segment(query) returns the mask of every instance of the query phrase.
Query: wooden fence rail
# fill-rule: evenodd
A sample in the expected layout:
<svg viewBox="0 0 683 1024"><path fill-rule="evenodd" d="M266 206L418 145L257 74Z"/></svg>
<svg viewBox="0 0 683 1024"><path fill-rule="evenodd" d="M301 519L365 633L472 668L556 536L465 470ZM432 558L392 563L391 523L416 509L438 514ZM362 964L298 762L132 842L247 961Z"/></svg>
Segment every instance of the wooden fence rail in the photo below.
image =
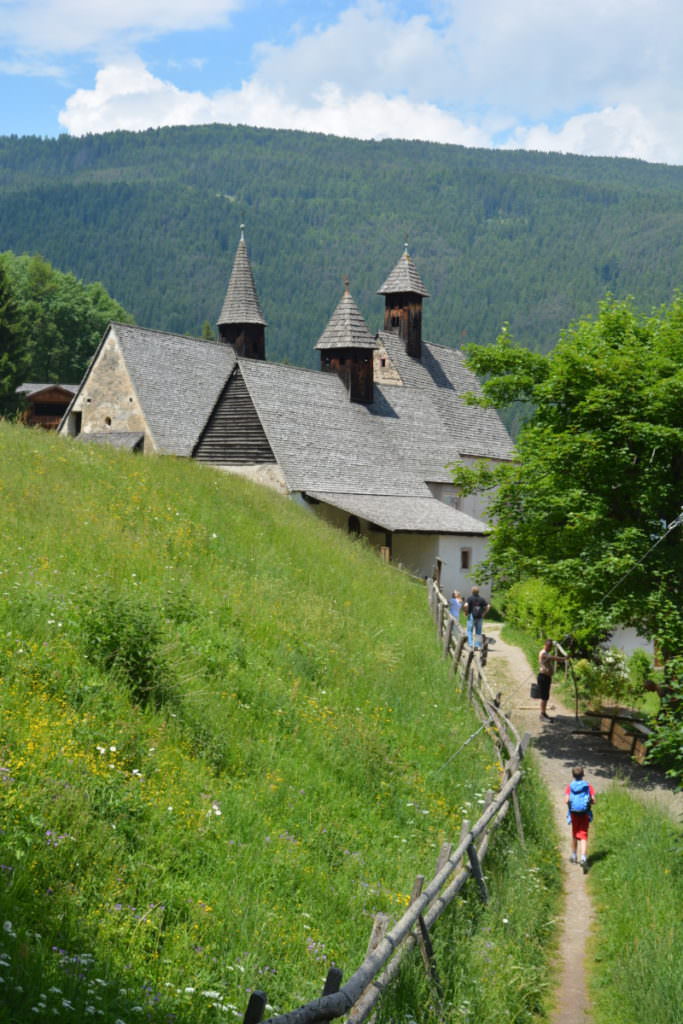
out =
<svg viewBox="0 0 683 1024"><path fill-rule="evenodd" d="M447 602L434 581L428 581L429 601L444 655L451 659L454 671L482 723L481 730L486 730L501 756L501 785L497 794L489 793L483 813L475 824L464 822L458 845L443 844L434 876L425 887L423 875L416 880L410 904L401 918L389 929L389 918L383 914L376 917L366 959L342 986L342 972L336 966L330 970L321 997L293 1011L271 1017L264 1024L314 1024L346 1016L347 1024L362 1024L371 1013L382 993L395 977L406 954L418 945L437 999L440 993L440 985L429 930L471 877L475 879L481 899L487 901L488 893L482 868L493 829L501 823L512 803L520 839L524 843L521 816L517 800L517 789L522 778L521 764L529 737L521 739L501 709L499 698L490 691L480 655L466 649L466 634L449 613ZM266 1002L265 992L252 993L243 1024L261 1024Z"/></svg>

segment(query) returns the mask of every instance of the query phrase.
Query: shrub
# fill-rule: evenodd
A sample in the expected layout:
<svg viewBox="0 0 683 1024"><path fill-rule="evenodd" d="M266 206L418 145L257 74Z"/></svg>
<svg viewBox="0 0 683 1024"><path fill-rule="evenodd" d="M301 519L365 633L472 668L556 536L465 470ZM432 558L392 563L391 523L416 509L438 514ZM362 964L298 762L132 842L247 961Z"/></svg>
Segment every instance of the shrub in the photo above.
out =
<svg viewBox="0 0 683 1024"><path fill-rule="evenodd" d="M523 630L540 638L550 635L559 640L570 632L572 620L568 603L559 589L546 581L537 578L533 578L515 584L505 593L501 601L502 609L507 620Z"/></svg>
<svg viewBox="0 0 683 1024"><path fill-rule="evenodd" d="M102 670L110 673L127 686L134 700L145 707L153 695L156 705L160 707L164 672L160 649L163 633L158 609L142 598L123 592L104 599L98 595L89 595L81 605L79 623L85 657Z"/></svg>

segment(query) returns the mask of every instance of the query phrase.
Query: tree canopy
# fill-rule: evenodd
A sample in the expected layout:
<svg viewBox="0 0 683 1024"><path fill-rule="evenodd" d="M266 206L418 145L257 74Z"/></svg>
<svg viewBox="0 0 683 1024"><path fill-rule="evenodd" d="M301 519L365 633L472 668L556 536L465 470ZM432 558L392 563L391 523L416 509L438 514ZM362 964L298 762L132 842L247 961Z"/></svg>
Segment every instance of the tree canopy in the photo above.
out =
<svg viewBox="0 0 683 1024"><path fill-rule="evenodd" d="M495 486L489 510L495 525L484 570L490 580L504 587L533 576L554 584L567 608L567 629L587 642L595 642L618 625L634 626L642 635L657 640L665 659L683 656L683 551L681 517L683 501L683 299L680 295L652 316L638 313L630 300L605 299L596 318L580 320L562 333L555 349L545 356L517 345L505 329L493 347L467 346L468 364L484 380L482 403L500 407L519 402L527 403L528 417L518 436L515 462L498 468L454 469L455 483L469 491Z"/></svg>
<svg viewBox="0 0 683 1024"><path fill-rule="evenodd" d="M99 282L86 284L70 273L61 273L40 256L17 256L10 252L0 253L0 396L11 396L17 385L23 381L72 383L79 381L97 346L109 320L132 322L131 316L110 296Z"/></svg>

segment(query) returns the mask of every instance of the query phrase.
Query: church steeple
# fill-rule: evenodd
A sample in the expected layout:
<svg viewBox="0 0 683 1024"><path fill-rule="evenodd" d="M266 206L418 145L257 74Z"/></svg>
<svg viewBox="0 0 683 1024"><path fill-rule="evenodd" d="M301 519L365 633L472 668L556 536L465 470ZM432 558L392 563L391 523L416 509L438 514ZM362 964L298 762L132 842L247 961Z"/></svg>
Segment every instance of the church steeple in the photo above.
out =
<svg viewBox="0 0 683 1024"><path fill-rule="evenodd" d="M329 372L334 372L344 381L351 401L367 404L373 402L373 351L379 347L367 326L364 319L350 293L348 280L346 280L344 293L326 328L315 347L321 354L321 370Z"/></svg>
<svg viewBox="0 0 683 1024"><path fill-rule="evenodd" d="M421 359L421 341L422 299L429 295L409 254L407 241L402 256L378 292L385 295L385 307L384 330L398 335L404 340L407 354L417 359Z"/></svg>
<svg viewBox="0 0 683 1024"><path fill-rule="evenodd" d="M233 345L238 355L258 359L265 360L265 329L266 323L261 310L254 282L244 235L244 225L241 225L241 235L236 252L227 291L217 324L220 340Z"/></svg>

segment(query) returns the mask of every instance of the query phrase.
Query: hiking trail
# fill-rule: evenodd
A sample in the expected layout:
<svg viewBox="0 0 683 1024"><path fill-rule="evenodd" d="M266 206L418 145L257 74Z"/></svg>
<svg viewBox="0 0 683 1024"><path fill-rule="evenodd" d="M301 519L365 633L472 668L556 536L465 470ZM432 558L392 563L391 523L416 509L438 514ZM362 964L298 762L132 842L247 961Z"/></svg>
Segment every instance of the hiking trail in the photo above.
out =
<svg viewBox="0 0 683 1024"><path fill-rule="evenodd" d="M633 762L627 754L613 747L602 736L578 731L585 728L559 698L556 685L551 691L548 712L555 721L548 723L539 720L539 702L529 697L530 684L535 679L536 669L531 667L524 652L502 640L500 623L486 623L486 633L495 638L495 644L490 648L486 671L491 688L502 693L502 708L514 723L520 734L529 733L543 779L550 792L560 839L563 864L564 906L560 927L557 964L554 972L555 1004L550 1016L550 1024L591 1024L592 1017L588 993L586 961L594 918L594 912L584 874L579 866L569 863L570 829L566 822L565 787L571 779L571 768L576 764L584 764L587 778L596 790L596 814L600 813L600 795L613 785L625 785L633 796L651 801L678 820L683 816L683 795L661 774ZM590 871L591 854L596 855L589 838L588 861Z"/></svg>

